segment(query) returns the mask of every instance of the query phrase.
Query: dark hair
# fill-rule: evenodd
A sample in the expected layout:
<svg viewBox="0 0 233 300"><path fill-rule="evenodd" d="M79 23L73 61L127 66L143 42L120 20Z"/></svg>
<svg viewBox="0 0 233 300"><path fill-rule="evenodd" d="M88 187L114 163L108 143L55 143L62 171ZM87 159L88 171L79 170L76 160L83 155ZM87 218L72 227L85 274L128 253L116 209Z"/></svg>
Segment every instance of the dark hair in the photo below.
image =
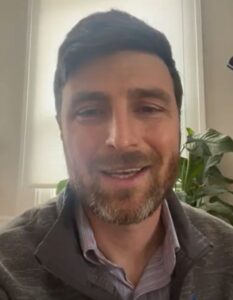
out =
<svg viewBox="0 0 233 300"><path fill-rule="evenodd" d="M124 50L134 50L154 54L161 58L167 66L172 77L177 105L179 112L181 107L183 90L179 74L176 68L175 63L172 57L171 47L167 39L164 34L148 25L144 22L124 12L116 10L92 14L78 22L67 35L59 49L57 67L55 74L54 89L57 113L60 113L62 97L62 90L68 79L84 64L98 57Z"/></svg>

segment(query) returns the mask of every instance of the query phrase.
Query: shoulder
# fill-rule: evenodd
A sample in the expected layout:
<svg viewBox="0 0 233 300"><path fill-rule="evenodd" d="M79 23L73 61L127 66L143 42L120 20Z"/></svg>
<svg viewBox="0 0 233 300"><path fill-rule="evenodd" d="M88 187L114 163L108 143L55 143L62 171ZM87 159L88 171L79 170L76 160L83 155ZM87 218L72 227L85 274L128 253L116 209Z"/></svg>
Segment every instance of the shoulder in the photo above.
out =
<svg viewBox="0 0 233 300"><path fill-rule="evenodd" d="M42 206L35 208L29 210L14 219L6 225L1 228L0 233L0 262L4 256L13 255L20 251L24 252L27 249L36 247L41 240L54 223L58 215L56 203L55 199Z"/></svg>
<svg viewBox="0 0 233 300"><path fill-rule="evenodd" d="M194 208L189 205L182 203L185 212L192 225L200 231L215 247L219 248L232 249L233 245L233 226L218 218L213 216L206 212L201 209ZM233 258L233 253L232 256Z"/></svg>
<svg viewBox="0 0 233 300"><path fill-rule="evenodd" d="M12 299L36 299L35 295L43 292L43 282L48 275L35 256L35 251L44 238L55 224L60 211L57 206L57 201L55 199L44 205L27 211L10 222L0 230L0 299L5 299L4 291L12 297Z"/></svg>
<svg viewBox="0 0 233 300"><path fill-rule="evenodd" d="M190 274L195 285L196 292L200 294L200 298L207 299L233 299L233 243L233 226L209 214L202 210L191 207L186 204L182 204L184 210L186 215L189 220L189 227L195 229L193 232L197 231L201 233L200 237L197 243L202 244L204 240L209 242L209 247L203 249L195 259ZM187 280L192 280L187 275Z"/></svg>

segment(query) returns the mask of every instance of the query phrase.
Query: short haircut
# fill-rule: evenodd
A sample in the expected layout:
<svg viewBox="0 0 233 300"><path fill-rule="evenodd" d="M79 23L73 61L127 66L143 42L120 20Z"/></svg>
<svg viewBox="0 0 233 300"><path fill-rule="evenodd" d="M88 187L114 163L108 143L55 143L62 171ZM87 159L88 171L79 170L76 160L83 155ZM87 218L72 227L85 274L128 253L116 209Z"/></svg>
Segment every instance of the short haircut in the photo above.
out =
<svg viewBox="0 0 233 300"><path fill-rule="evenodd" d="M145 53L154 54L160 58L167 66L173 81L175 96L179 113L181 108L183 91L179 74L172 56L171 46L164 34L150 26L141 20L125 12L117 10L111 10L106 12L100 12L92 14L83 19L75 25L67 35L59 49L57 66L55 74L54 87L55 103L57 114L60 114L62 99L62 91L68 79L86 63L96 58L117 52L127 50L139 51Z"/></svg>

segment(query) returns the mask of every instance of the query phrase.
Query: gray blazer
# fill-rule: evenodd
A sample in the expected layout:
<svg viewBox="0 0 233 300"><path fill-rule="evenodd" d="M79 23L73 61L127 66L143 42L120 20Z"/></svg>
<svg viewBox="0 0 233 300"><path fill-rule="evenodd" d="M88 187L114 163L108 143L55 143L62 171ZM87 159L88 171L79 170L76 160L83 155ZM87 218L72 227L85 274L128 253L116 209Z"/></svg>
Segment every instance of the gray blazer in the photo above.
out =
<svg viewBox="0 0 233 300"><path fill-rule="evenodd" d="M79 239L74 220L74 198L68 194L60 194L58 198L42 207L33 209L18 217L3 229L0 234L0 300L92 300L121 300L120 296L109 280L107 270L101 266L94 266L86 262L81 254ZM177 254L177 263L172 278L170 292L170 300L233 300L233 227L203 212L181 203L171 191L166 196L177 233L181 248ZM106 290L98 288L94 283L96 279L101 280Z"/></svg>

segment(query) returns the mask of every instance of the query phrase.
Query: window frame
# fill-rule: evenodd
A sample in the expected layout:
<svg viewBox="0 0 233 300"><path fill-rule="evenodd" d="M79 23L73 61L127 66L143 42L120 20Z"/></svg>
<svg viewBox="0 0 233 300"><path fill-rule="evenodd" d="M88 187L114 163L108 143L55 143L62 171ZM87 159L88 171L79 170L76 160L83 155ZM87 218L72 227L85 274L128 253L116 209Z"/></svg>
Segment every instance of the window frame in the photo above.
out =
<svg viewBox="0 0 233 300"><path fill-rule="evenodd" d="M185 92L184 96L186 100L183 107L185 113L183 113L185 125L194 129L195 131L200 132L204 131L206 127L204 92L203 63L202 25L201 10L201 0L182 0L182 21L183 37L184 69L183 69L185 81L182 83L185 87ZM28 137L28 131L30 116L29 94L30 76L32 72L31 66L32 66L31 56L33 24L34 9L35 5L34 4L35 0L28 0L28 23L26 63L25 73L24 102L22 115L23 122L21 131L20 160L19 166L18 193L16 203L16 215L26 209L44 201L48 195L53 196L55 195L55 184L29 185L26 178L26 150ZM187 25L191 22L196 25L191 28ZM194 36L190 42L189 36ZM191 72L190 71L190 65L196 67L192 67ZM182 128L184 134L184 128Z"/></svg>

